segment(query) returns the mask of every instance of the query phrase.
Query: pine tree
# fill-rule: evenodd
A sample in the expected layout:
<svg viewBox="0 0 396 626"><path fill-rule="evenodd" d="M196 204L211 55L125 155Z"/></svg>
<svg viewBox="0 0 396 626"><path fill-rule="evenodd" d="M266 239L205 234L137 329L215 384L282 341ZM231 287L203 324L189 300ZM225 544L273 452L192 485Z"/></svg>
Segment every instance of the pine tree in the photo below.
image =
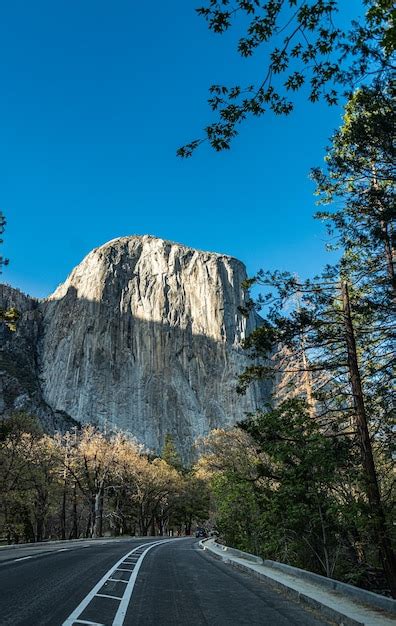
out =
<svg viewBox="0 0 396 626"><path fill-rule="evenodd" d="M161 456L161 458L178 471L181 471L183 468L182 462L179 454L176 448L173 435L168 432L165 436L164 444Z"/></svg>
<svg viewBox="0 0 396 626"><path fill-rule="evenodd" d="M375 465L372 439L380 422L385 431L388 417L386 411L371 417L370 409L373 405L371 394L376 385L376 377L381 363L372 364L372 353L377 342L374 313L361 304L362 291L350 289L345 279L345 273L340 281L336 281L338 268L330 268L319 278L298 283L294 276L284 273L260 273L257 281L262 285L276 290L276 296L268 294L265 301L272 302L265 323L248 337L245 343L256 363L246 370L240 378L240 391L243 392L250 383L258 378L267 379L290 372L304 374L308 371L314 375L326 373L328 382L315 394L320 410L314 419L321 421L323 432L351 436L360 452L360 464L362 475L362 488L366 496L369 509L368 529L373 543L378 546L385 574L392 594L396 595L396 563L390 540L385 511L386 505L381 494L377 469ZM302 334L305 339L305 363L297 358L300 351ZM297 293L301 295L301 305L291 309L291 302ZM289 359L278 359L279 352L287 348ZM384 400L382 392L374 400L377 404ZM386 369L388 360L381 366Z"/></svg>
<svg viewBox="0 0 396 626"><path fill-rule="evenodd" d="M4 323L7 328L12 331L16 331L16 323L19 317L18 311L14 308L9 309L5 309L0 307L0 323ZM0 236L4 233L6 222L6 220L2 212L0 210ZM2 267L8 265L9 260L0 255L0 275L2 272ZM4 242L0 237L0 245Z"/></svg>

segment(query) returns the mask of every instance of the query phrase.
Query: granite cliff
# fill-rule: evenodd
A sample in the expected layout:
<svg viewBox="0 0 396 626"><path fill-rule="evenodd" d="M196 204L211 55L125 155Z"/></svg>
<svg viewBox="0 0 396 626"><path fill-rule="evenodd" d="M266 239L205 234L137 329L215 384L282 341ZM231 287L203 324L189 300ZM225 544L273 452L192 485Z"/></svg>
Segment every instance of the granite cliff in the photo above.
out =
<svg viewBox="0 0 396 626"><path fill-rule="evenodd" d="M82 423L87 422L128 431L153 450L160 450L166 433L172 433L183 456L188 457L194 440L215 427L232 425L264 400L269 390L253 386L243 398L236 394L236 376L249 363L241 348L241 341L259 322L253 312L248 320L241 315L238 308L243 302L242 282L246 276L244 265L232 257L200 251L149 236L131 236L114 240L92 251L72 272L65 282L46 300L38 302L19 294L20 302L14 302L23 313L16 337L9 337L2 347L3 354L14 354L18 344L34 384L28 395L36 394L40 401L58 415L67 415ZM3 287L3 304L9 303L13 290ZM7 369L3 364L3 378Z"/></svg>
<svg viewBox="0 0 396 626"><path fill-rule="evenodd" d="M21 412L37 416L45 432L65 431L76 425L75 421L64 412L52 409L44 399L41 386L38 363L38 347L41 329L42 315L38 301L7 285L0 284L0 309L16 308L20 316L15 332L11 332L4 324L0 324L0 416L9 416L14 413Z"/></svg>

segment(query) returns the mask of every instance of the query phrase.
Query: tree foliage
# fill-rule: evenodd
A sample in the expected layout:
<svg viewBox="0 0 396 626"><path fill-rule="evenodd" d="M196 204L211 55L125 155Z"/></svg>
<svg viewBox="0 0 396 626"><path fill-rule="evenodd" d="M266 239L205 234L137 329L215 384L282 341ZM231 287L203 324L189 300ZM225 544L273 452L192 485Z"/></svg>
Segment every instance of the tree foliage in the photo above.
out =
<svg viewBox="0 0 396 626"><path fill-rule="evenodd" d="M201 523L207 519L209 502L205 484L192 471L183 474L163 459L149 457L132 439L120 434L107 436L91 426L62 435L46 436L31 417L21 414L0 422L0 532L9 543L21 541L40 541L46 538L71 538L101 536L105 533L138 535L176 533L190 533L193 522Z"/></svg>
<svg viewBox="0 0 396 626"><path fill-rule="evenodd" d="M178 156L187 157L205 140L217 151L228 149L232 140L238 133L238 126L249 117L260 117L269 110L278 115L289 115L294 107L293 93L305 88L309 101L315 102L321 99L332 105L337 104L340 96L349 93L360 82L369 81L373 74L380 74L392 67L392 57L395 47L394 13L393 3L389 0L365 0L366 14L362 20L358 15L347 28L338 26L336 21L345 22L343 3L336 0L258 0L209 0L196 11L206 22L212 32L220 35L232 29L238 32L237 52L245 59L261 52L265 60L262 71L255 84L249 85L237 84L233 85L215 84L210 87L209 105L218 118L204 129L204 137L188 143L178 150Z"/></svg>
<svg viewBox="0 0 396 626"><path fill-rule="evenodd" d="M4 215L0 210L0 236L4 233L6 222L6 220ZM8 265L9 261L7 259L0 255L0 273L3 266ZM2 244L4 240L0 239L0 244Z"/></svg>
<svg viewBox="0 0 396 626"><path fill-rule="evenodd" d="M268 559L279 561L382 592L387 588L377 556L377 551L367 524L369 509L362 488L362 475L358 452L352 438L345 433L324 431L320 421L313 419L304 399L294 398L284 401L275 408L269 406L230 431L213 431L205 442L204 453L200 461L200 471L204 472L211 486L216 525L226 543ZM387 512L391 516L391 509L388 502Z"/></svg>
<svg viewBox="0 0 396 626"><path fill-rule="evenodd" d="M316 217L326 222L331 240L330 249L340 249L344 251L344 264L354 277L354 282L369 279L378 288L381 284L381 290L388 303L396 304L395 247L395 173L393 140L395 124L395 108L391 81L377 81L370 87L363 87L355 92L346 105L342 126L333 136L325 160L325 169L315 168L311 175L316 184L320 204L336 206L335 210L318 212Z"/></svg>
<svg viewBox="0 0 396 626"><path fill-rule="evenodd" d="M16 323L19 317L19 313L15 308L7 309L0 307L0 323L4 323L11 331L16 331ZM6 222L4 214L0 210L0 236L4 233ZM0 275L2 272L2 267L8 265L9 260L0 255ZM0 246L4 242L0 237Z"/></svg>
<svg viewBox="0 0 396 626"><path fill-rule="evenodd" d="M253 476L246 472L245 464L232 473L224 463L217 480L222 489L216 491L221 519L231 523L222 504L239 492L241 481L247 485L248 503L253 496L255 504L244 512L258 519L251 543L259 543L263 554L282 559L369 586L371 574L376 571L377 589L396 594L396 572L392 518L394 500L392 430L394 422L395 316L394 271L394 196L391 141L388 134L394 117L388 81L377 81L372 86L358 89L347 103L343 125L334 135L328 151L324 170L316 169L313 173L321 203L330 204L333 210L321 211L319 216L329 224L332 246L341 250L341 260L333 266L327 266L316 278L301 280L292 273L262 271L246 282L247 290L254 284L262 286L262 295L247 305L246 313L254 306L266 312L262 324L246 339L245 346L254 360L239 379L240 393L256 379L270 379L276 384L273 405L240 425L251 437ZM224 532L230 536L230 527L223 523ZM241 534L240 544L246 541L246 535Z"/></svg>

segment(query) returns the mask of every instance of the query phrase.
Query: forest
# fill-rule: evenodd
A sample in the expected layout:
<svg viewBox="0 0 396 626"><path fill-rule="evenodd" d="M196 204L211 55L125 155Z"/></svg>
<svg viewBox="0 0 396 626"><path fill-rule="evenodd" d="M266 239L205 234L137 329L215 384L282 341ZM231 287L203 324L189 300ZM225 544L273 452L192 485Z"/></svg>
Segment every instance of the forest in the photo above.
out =
<svg viewBox="0 0 396 626"><path fill-rule="evenodd" d="M36 418L17 412L13 417L2 422L0 428L0 491L1 507L0 530L2 537L7 543L34 542L52 539L74 539L82 537L92 537L128 535L190 535L193 523L203 523L209 516L209 493L203 479L182 467L171 436L167 436L161 458L150 455L130 437L124 434L105 434L92 426L53 436L44 434Z"/></svg>

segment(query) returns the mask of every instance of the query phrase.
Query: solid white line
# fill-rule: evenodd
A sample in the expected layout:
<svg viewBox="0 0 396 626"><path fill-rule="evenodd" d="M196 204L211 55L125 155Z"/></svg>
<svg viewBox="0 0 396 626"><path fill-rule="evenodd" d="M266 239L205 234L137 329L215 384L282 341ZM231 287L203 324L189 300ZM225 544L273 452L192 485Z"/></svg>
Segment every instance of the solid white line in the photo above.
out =
<svg viewBox="0 0 396 626"><path fill-rule="evenodd" d="M123 625L135 584L139 570L146 555L150 550L160 544L164 544L175 540L174 538L169 540L163 540L154 544L150 545L141 555L137 562L132 574L129 580L124 594L122 598L112 625L113 626L123 626Z"/></svg>
<svg viewBox="0 0 396 626"><path fill-rule="evenodd" d="M65 548L61 549L58 549L57 552L60 552L69 551L69 549Z"/></svg>
<svg viewBox="0 0 396 626"><path fill-rule="evenodd" d="M81 614L91 601L110 576L115 572L128 556L142 548L140 544L139 546L122 556L120 560L107 572L104 575L81 602L65 621L61 626L73 626L74 622L78 619ZM156 542L155 545L156 545L162 542ZM132 571L130 570L124 570L127 571Z"/></svg>
<svg viewBox="0 0 396 626"><path fill-rule="evenodd" d="M100 597L114 599L120 601L121 601L121 598L119 597L114 596L105 594L101 594L97 593L96 595L95 593L95 597Z"/></svg>
<svg viewBox="0 0 396 626"><path fill-rule="evenodd" d="M14 562L21 561L22 561L33 558L32 556L25 556L27 557L23 557L15 559L14 558Z"/></svg>

